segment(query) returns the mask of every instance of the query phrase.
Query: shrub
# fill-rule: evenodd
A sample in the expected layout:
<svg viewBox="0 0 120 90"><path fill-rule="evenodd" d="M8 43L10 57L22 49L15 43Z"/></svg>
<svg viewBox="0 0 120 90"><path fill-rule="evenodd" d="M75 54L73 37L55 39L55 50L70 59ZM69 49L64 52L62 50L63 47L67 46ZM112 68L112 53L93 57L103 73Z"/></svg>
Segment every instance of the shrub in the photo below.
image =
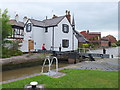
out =
<svg viewBox="0 0 120 90"><path fill-rule="evenodd" d="M85 43L87 44L83 44L83 48L89 48L89 44Z"/></svg>
<svg viewBox="0 0 120 90"><path fill-rule="evenodd" d="M116 44L112 44L112 47L117 47L117 45Z"/></svg>
<svg viewBox="0 0 120 90"><path fill-rule="evenodd" d="M120 40L118 40L116 44L118 45L116 46L120 46Z"/></svg>
<svg viewBox="0 0 120 90"><path fill-rule="evenodd" d="M15 50L9 49L5 47L3 47L2 50L2 58L8 58L12 56L16 56L24 54L21 52L23 51L17 50Z"/></svg>

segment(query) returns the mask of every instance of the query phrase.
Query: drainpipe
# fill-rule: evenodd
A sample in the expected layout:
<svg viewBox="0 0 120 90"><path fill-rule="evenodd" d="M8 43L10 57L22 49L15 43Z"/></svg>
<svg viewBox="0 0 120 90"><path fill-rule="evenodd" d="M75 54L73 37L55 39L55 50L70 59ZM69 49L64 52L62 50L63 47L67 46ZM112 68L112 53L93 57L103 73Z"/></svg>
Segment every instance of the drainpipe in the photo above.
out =
<svg viewBox="0 0 120 90"><path fill-rule="evenodd" d="M52 50L54 50L54 27L53 25L52 37Z"/></svg>
<svg viewBox="0 0 120 90"><path fill-rule="evenodd" d="M72 39L72 50L74 50L74 32L73 30Z"/></svg>

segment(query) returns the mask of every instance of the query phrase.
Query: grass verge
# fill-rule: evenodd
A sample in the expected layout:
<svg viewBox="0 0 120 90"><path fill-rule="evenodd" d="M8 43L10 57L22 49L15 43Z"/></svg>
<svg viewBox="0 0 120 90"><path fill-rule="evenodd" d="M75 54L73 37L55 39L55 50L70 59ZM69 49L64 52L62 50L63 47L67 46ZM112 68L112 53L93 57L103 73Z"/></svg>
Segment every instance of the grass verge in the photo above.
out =
<svg viewBox="0 0 120 90"><path fill-rule="evenodd" d="M40 84L44 84L45 86L45 88L118 88L118 71L103 71L91 70L87 70L71 69L65 69L60 71L63 72L67 74L68 75L58 78L53 78L46 75L41 75L29 78L28 78L21 80L16 81L9 83L3 84L2 87L5 88L22 88L27 84L28 84L32 81L36 81Z"/></svg>

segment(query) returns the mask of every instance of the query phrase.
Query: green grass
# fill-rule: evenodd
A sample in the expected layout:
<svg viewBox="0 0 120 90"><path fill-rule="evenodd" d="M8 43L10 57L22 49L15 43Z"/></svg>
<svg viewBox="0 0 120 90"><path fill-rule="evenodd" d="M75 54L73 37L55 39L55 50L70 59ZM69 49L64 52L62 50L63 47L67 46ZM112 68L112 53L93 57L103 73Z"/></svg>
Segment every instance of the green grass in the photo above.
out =
<svg viewBox="0 0 120 90"><path fill-rule="evenodd" d="M44 84L45 86L45 88L118 88L118 72L116 71L103 71L91 70L87 70L71 69L63 69L65 70L60 70L63 72L67 74L67 75L64 76L59 78L53 78L46 75L41 75L29 78L28 78L21 80L16 81L9 83L3 84L3 88L22 88L27 84L28 84L32 81L36 81L40 84Z"/></svg>

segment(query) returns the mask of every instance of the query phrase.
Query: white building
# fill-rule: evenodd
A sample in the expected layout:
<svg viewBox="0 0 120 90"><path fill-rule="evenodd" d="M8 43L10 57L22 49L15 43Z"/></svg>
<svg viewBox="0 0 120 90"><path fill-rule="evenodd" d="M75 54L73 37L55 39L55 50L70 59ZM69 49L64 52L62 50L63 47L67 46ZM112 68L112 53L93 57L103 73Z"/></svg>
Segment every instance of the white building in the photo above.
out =
<svg viewBox="0 0 120 90"><path fill-rule="evenodd" d="M52 15L54 16L50 19L46 19L42 21L32 19L28 19L24 25L24 36L21 48L19 49L24 52L35 51L42 49L42 46L44 43L47 50L59 51L59 47L61 47L61 51L66 51L77 50L78 46L78 40L85 39L79 35L81 34L79 34L76 30L75 32L75 27L74 18L72 24L71 23L71 16L69 11L66 11L66 15L58 17L59 16Z"/></svg>

